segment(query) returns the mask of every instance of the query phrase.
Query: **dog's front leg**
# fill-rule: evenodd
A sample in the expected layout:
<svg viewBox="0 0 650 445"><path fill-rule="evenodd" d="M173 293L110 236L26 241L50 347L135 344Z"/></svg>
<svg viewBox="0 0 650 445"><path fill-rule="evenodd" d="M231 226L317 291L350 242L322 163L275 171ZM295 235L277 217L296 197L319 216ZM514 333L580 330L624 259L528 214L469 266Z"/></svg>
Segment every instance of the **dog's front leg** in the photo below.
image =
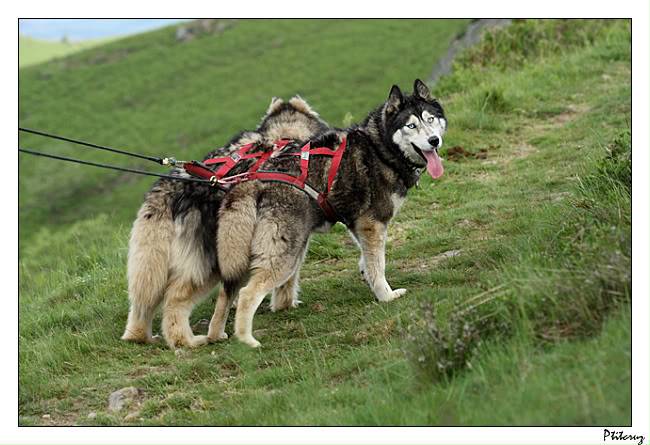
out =
<svg viewBox="0 0 650 445"><path fill-rule="evenodd" d="M385 302L393 300L399 297L405 293L407 289L400 289L392 290L385 277L385 249L387 225L371 218L361 217L357 223L355 229L355 234L358 239L362 253L362 260L365 271L365 277L370 287L379 301Z"/></svg>

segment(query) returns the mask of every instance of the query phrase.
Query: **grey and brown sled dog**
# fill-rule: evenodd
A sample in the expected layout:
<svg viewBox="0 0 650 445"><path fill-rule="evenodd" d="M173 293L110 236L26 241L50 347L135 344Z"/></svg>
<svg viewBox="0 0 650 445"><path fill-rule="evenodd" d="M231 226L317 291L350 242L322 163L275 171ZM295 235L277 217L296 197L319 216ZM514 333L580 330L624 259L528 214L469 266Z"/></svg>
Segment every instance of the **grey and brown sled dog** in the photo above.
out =
<svg viewBox="0 0 650 445"><path fill-rule="evenodd" d="M128 265L128 277L130 308L123 340L148 343L158 340L152 333L152 323L156 309L163 302L162 331L171 348L177 345L197 346L207 342L207 336L194 336L189 325L189 316L193 305L218 284L218 276L216 244L217 216L223 193L206 186L196 186L178 181L161 179L149 191L133 225L129 246ZM287 102L274 97L257 130L241 132L224 147L208 154L205 159L232 154L239 146L252 142L267 146L279 139L305 140L330 128L302 98L295 96ZM295 306L298 302L294 283L284 283L273 294L273 309L277 310ZM179 169L174 174L183 175Z"/></svg>
<svg viewBox="0 0 650 445"><path fill-rule="evenodd" d="M290 302L295 298L298 273L305 254L310 236L315 231L327 231L331 225L316 201L302 191L288 184L273 182L250 181L236 185L220 201L217 219L216 259L205 267L213 271L201 282L170 282L169 286L185 286L178 291L166 292L163 313L163 333L169 345L195 345L227 337L225 326L231 302L238 296L234 330L236 338L255 348L259 343L252 335L252 317L267 293L272 292L275 299L279 289L286 289ZM406 293L405 289L392 289L385 277L385 247L387 226L403 202L409 189L416 184L424 167L434 179L443 175L442 162L438 154L447 125L443 110L424 83L416 79L412 95L403 95L399 87L393 86L387 100L371 112L363 122L344 130L328 129L308 138L312 147L327 147L335 150L345 139L347 146L328 198L340 221L344 222L361 249L360 270L378 300L388 302ZM223 291L219 294L207 337L194 336L189 326L188 316L198 294L213 286L218 281L223 281ZM281 155L297 151L303 144L288 144L279 155L270 158L261 168L297 175L299 171L295 157ZM325 190L331 159L324 156L310 160L307 181L314 190ZM200 192L201 185L184 185L187 194ZM215 239L205 239L204 243L214 244ZM175 237L182 241L183 234L176 232Z"/></svg>

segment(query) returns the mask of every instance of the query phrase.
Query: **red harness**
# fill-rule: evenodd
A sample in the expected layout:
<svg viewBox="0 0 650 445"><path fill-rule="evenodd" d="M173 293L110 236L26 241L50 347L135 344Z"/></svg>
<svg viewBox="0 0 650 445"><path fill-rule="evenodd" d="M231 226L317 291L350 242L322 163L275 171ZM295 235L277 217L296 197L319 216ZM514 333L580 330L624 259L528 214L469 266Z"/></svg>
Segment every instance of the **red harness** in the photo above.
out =
<svg viewBox="0 0 650 445"><path fill-rule="evenodd" d="M202 162L194 161L183 165L186 172L193 176L208 180L214 185L218 185L225 189L238 183L252 180L275 181L289 184L301 190L314 199L322 210L329 222L334 223L340 219L327 198L339 168L342 157L346 148L346 138L344 138L338 148L334 150L326 147L311 148L311 143L307 142L298 152L290 153L288 155L300 156L300 176L296 177L285 173L264 171L258 171L262 164L291 142L290 140L279 140L275 142L272 151L247 153L255 144L250 143L243 146L230 156L209 159ZM327 188L325 192L318 192L306 183L309 166L309 160L312 155L332 156L332 160L328 175ZM241 160L258 159L246 172L227 177L226 176ZM222 165L214 171L206 166Z"/></svg>

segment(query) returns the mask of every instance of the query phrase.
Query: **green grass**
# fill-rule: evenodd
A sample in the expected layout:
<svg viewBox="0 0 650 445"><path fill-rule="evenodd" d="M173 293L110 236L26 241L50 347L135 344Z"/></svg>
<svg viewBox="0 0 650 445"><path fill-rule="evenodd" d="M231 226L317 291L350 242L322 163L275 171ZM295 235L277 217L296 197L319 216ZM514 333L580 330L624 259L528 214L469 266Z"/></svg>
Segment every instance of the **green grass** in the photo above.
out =
<svg viewBox="0 0 650 445"><path fill-rule="evenodd" d="M92 39L76 42L50 41L32 38L31 37L19 36L19 68L22 68L46 62L53 59L61 58L80 51L98 46L109 42L116 39L114 38Z"/></svg>
<svg viewBox="0 0 650 445"><path fill-rule="evenodd" d="M460 67L436 88L451 123L445 147L460 146L471 153L487 148L487 158L445 162L446 176L434 183L428 176L412 192L389 231L387 278L394 287L407 287L410 293L389 304L377 304L358 275L356 249L341 226L314 238L302 274L301 307L274 315L262 304L253 325L264 347L254 351L231 340L178 355L164 347L125 344L119 341L128 309L125 270L129 226L149 181L22 158L20 186L20 424L269 425L569 425L630 424L630 198L625 182L630 114L630 30L626 21L580 26L581 40L567 39L565 50L549 53L509 47L513 54L526 53L525 57L493 67ZM357 120L384 98L392 82L408 87L415 77L424 77L453 34L462 29L463 22L302 21L264 27L242 20L222 34L177 45L170 29L131 38L64 59L21 71L21 124L151 153L196 157L242 128L253 127L271 95L304 94L330 123L340 124L348 112ZM131 384L145 391L137 417L129 422L105 409L109 393ZM211 318L214 294L194 310L191 323ZM68 147L24 137L21 145L71 153ZM461 353L453 352L453 340L466 340ZM44 184L29 179L47 173L51 176ZM438 370L437 363L451 357L451 365ZM94 66L99 54L111 61ZM386 63L399 55L402 63Z"/></svg>

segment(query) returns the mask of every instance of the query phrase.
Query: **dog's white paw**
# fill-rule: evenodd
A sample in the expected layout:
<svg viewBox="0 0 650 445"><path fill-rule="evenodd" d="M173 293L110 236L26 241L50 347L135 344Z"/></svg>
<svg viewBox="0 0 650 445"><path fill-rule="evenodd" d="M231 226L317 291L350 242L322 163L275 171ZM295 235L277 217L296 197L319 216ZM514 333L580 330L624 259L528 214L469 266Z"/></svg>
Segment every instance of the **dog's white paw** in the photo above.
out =
<svg viewBox="0 0 650 445"><path fill-rule="evenodd" d="M252 336L248 336L244 337L238 337L238 340L247 345L253 348L257 348L261 346L261 343L258 341Z"/></svg>
<svg viewBox="0 0 650 445"><path fill-rule="evenodd" d="M189 339L186 346L190 348L194 348L205 345L209 342L209 339L207 335L197 335L190 339Z"/></svg>
<svg viewBox="0 0 650 445"><path fill-rule="evenodd" d="M216 335L212 335L208 334L209 341L211 342L220 341L224 341L228 339L229 337L227 333L223 332L221 333Z"/></svg>
<svg viewBox="0 0 650 445"><path fill-rule="evenodd" d="M293 308L297 308L299 305L303 303L302 301L295 299L297 300L293 300L289 303L283 302L277 305L277 306L273 304L273 301L269 306L269 307L272 312L276 312L281 310L285 310Z"/></svg>
<svg viewBox="0 0 650 445"><path fill-rule="evenodd" d="M406 289L402 288L393 290L382 298L377 299L381 302L389 302L394 300L400 297L406 293L408 289Z"/></svg>

